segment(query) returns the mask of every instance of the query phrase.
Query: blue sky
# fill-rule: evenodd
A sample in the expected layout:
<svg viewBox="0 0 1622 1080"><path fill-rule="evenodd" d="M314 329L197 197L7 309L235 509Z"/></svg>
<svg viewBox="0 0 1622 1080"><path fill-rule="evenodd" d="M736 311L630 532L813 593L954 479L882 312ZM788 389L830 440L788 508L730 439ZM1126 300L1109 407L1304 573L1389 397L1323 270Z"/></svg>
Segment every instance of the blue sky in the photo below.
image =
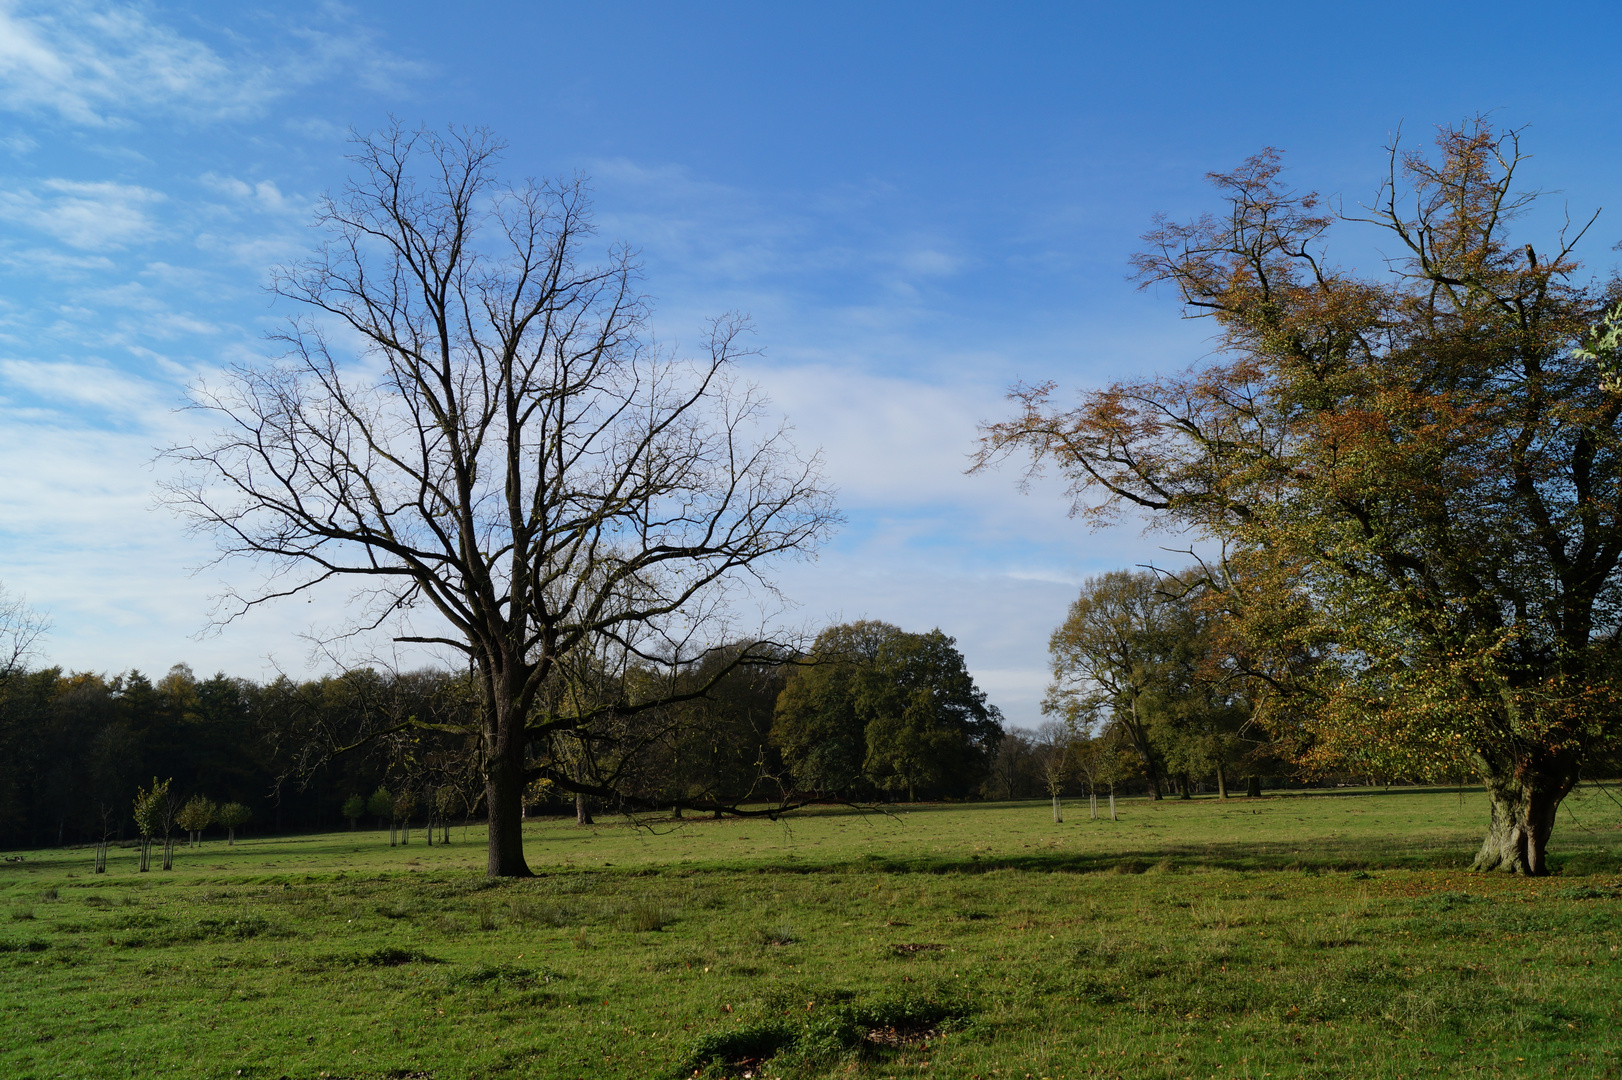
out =
<svg viewBox="0 0 1622 1080"><path fill-rule="evenodd" d="M816 562L783 566L778 577L808 623L867 616L955 635L979 681L1016 724L1038 723L1047 637L1085 575L1171 556L1133 525L1096 533L1068 519L1053 486L1016 492L1013 473L963 476L979 422L1003 415L1002 392L1018 377L1089 387L1120 374L1181 367L1204 354L1207 330L1127 280L1126 261L1155 211L1184 217L1213 206L1202 177L1268 145L1284 149L1294 182L1355 203L1376 191L1391 131L1422 143L1436 125L1488 110L1501 125L1527 127L1528 181L1559 192L1527 226L1614 205L1622 97L1603 48L1622 28L1612 5L990 4L56 4L0 3L0 581L51 615L44 658L76 669L161 671L176 661L253 676L312 670L302 631L341 620L344 594L288 605L203 637L211 595L252 567L205 567L212 547L154 504L154 451L198 422L179 407L187 381L265 353L264 336L284 314L262 291L268 268L306 250L313 200L345 177L345 133L387 121L488 125L508 141L508 176L590 175L602 234L640 248L661 338L695 341L705 316L736 310L752 314L765 355L749 366L808 447L823 447L849 523ZM1622 213L1603 216L1586 251L1596 271L1611 272ZM1349 265L1375 266L1380 251L1353 230L1339 252Z"/></svg>

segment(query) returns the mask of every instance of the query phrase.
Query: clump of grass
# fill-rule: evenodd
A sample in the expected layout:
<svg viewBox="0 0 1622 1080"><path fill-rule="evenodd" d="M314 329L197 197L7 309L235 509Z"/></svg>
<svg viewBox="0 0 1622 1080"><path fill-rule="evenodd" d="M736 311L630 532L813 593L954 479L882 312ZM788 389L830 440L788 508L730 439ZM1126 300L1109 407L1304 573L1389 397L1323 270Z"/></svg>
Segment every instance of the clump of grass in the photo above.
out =
<svg viewBox="0 0 1622 1080"><path fill-rule="evenodd" d="M0 941L0 953L21 952L41 952L46 950L50 947L48 942L36 939L24 942L10 942Z"/></svg>
<svg viewBox="0 0 1622 1080"><path fill-rule="evenodd" d="M630 926L633 931L644 932L660 931L671 921L668 912L657 903L643 902L633 906L628 913Z"/></svg>
<svg viewBox="0 0 1622 1080"><path fill-rule="evenodd" d="M969 1010L961 1004L919 996L882 999L868 1003L842 1002L812 1013L800 1024L775 1020L759 1022L699 1036L686 1056L684 1071L701 1072L719 1067L731 1076L741 1069L759 1073L755 1067L780 1054L791 1051L798 1059L814 1061L854 1053L871 1058L918 1046L925 1046L945 1032L962 1028L969 1018Z"/></svg>
<svg viewBox="0 0 1622 1080"><path fill-rule="evenodd" d="M481 965L448 980L451 986L470 987L497 984L519 988L526 988L552 982L562 977L556 973L547 969L523 968L511 965Z"/></svg>
<svg viewBox="0 0 1622 1080"><path fill-rule="evenodd" d="M87 906L98 908L106 908L112 906L112 901L103 896L93 894L83 898L83 903Z"/></svg>
<svg viewBox="0 0 1622 1080"><path fill-rule="evenodd" d="M1615 899L1618 895L1617 889L1582 886L1562 889L1554 893L1558 897L1564 899L1580 900L1589 899Z"/></svg>
<svg viewBox="0 0 1622 1080"><path fill-rule="evenodd" d="M520 896L514 896L509 900L508 909L508 914L512 923L521 928L527 929L535 922L535 913L529 901Z"/></svg>
<svg viewBox="0 0 1622 1080"><path fill-rule="evenodd" d="M760 1064L796 1041L797 1032L786 1024L770 1021L699 1036L693 1043L686 1057L683 1074L696 1073L712 1066L720 1066L729 1072Z"/></svg>
<svg viewBox="0 0 1622 1080"><path fill-rule="evenodd" d="M261 936L282 936L288 933L259 914L248 914L232 918L210 919L199 920L191 931L182 936L191 940L244 940Z"/></svg>
<svg viewBox="0 0 1622 1080"><path fill-rule="evenodd" d="M13 907L9 913L11 919L20 921L23 920L31 920L36 918L32 907Z"/></svg>
<svg viewBox="0 0 1622 1080"><path fill-rule="evenodd" d="M761 945L780 947L794 944L796 940L793 930L786 924L780 924L769 928L763 928L756 933Z"/></svg>
<svg viewBox="0 0 1622 1080"><path fill-rule="evenodd" d="M497 927L496 918L491 904L487 901L482 901L474 907L479 929L483 931L494 931Z"/></svg>
<svg viewBox="0 0 1622 1080"><path fill-rule="evenodd" d="M1444 891L1419 901L1419 907L1444 913L1456 910L1461 907L1487 902L1485 897L1454 891Z"/></svg>
<svg viewBox="0 0 1622 1080"><path fill-rule="evenodd" d="M554 905L548 907L538 915L540 920L560 929L576 923L576 911L571 907Z"/></svg>
<svg viewBox="0 0 1622 1080"><path fill-rule="evenodd" d="M55 887L50 887L40 892L40 900L48 902L59 900L59 890Z"/></svg>
<svg viewBox="0 0 1622 1080"><path fill-rule="evenodd" d="M357 954L350 958L350 962L357 965L381 967L391 967L414 963L433 964L445 962L418 949L403 949L395 947L384 947L367 953Z"/></svg>

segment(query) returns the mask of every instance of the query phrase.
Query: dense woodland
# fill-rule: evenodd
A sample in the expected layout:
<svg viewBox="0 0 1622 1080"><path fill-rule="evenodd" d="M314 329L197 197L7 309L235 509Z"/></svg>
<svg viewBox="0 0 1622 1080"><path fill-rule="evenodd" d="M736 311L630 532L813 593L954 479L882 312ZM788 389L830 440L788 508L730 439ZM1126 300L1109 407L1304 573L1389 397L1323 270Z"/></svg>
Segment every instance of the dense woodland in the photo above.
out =
<svg viewBox="0 0 1622 1080"><path fill-rule="evenodd" d="M619 747L578 755L579 764L621 794L618 800L591 799L540 779L526 793L526 813L591 815L592 810L730 812L752 804L933 799L1015 799L1111 791L1158 794L1227 793L1230 785L1289 782L1288 768L1250 725L1243 697L1217 689L1200 664L1212 654L1184 604L1159 591L1151 576L1116 574L1089 583L1066 625L1054 634L1056 683L1048 708L1056 717L1037 731L1005 728L1000 713L974 684L952 639L937 630L916 634L873 620L828 628L803 652L731 668L700 697L633 718ZM48 667L16 670L0 689L0 846L21 848L136 838L136 795L157 780L171 780L170 797L177 805L196 795L249 808L248 832L302 832L430 819L451 823L483 817L477 687L464 673L431 670L390 674L367 668L300 682L284 677L265 683L218 674L204 680L179 664L156 682L138 671L109 677ZM1082 623L1124 587L1145 603L1116 628L1140 648L1133 658L1095 654L1085 696L1066 689L1084 645ZM695 684L707 684L738 650L720 650L684 674ZM1113 669L1119 693L1099 690Z"/></svg>

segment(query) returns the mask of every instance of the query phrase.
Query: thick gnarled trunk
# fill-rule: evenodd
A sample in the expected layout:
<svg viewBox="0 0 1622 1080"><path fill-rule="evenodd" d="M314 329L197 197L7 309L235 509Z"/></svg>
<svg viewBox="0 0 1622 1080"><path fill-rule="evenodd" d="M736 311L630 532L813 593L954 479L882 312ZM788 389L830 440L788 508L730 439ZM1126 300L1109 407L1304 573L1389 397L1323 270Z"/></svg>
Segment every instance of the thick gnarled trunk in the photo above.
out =
<svg viewBox="0 0 1622 1080"><path fill-rule="evenodd" d="M1572 763L1562 762L1539 765L1522 761L1500 775L1489 775L1486 786L1491 808L1490 829L1472 867L1478 871L1497 870L1532 876L1548 874L1546 850L1560 802L1575 786L1578 772Z"/></svg>
<svg viewBox="0 0 1622 1080"><path fill-rule="evenodd" d="M485 783L488 825L487 874L491 877L530 877L532 873L524 856L522 829L522 798L525 785L524 764L526 745L523 716L509 697L502 694L503 688L499 680L490 680L494 698L489 703L490 712Z"/></svg>

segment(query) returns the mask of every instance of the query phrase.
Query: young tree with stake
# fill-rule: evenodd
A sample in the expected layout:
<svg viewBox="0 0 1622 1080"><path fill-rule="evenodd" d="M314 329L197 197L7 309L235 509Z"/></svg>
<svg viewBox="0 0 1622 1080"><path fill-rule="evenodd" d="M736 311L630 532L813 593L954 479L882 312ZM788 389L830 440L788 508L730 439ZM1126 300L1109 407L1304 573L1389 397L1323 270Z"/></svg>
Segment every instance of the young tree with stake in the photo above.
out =
<svg viewBox="0 0 1622 1080"><path fill-rule="evenodd" d="M234 845L235 830L251 820L252 814L250 808L238 802L233 801L225 804L218 809L218 823L227 829L228 837L228 845Z"/></svg>
<svg viewBox="0 0 1622 1080"><path fill-rule="evenodd" d="M348 797L342 805L341 812L344 817L350 821L351 831L356 831L358 827L358 820L367 813L367 802L366 798L357 793Z"/></svg>
<svg viewBox="0 0 1622 1080"><path fill-rule="evenodd" d="M188 833L188 846L196 847L200 841L200 833L215 821L218 809L216 804L199 793L186 802L176 816L176 823Z"/></svg>

